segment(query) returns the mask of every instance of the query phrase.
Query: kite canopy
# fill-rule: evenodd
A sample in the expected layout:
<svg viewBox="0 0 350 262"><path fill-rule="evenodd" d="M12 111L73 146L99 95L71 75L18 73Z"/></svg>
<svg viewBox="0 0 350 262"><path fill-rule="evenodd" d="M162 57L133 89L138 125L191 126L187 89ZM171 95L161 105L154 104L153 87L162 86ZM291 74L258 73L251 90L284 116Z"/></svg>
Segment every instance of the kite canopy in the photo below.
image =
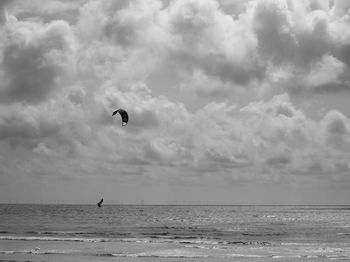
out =
<svg viewBox="0 0 350 262"><path fill-rule="evenodd" d="M117 114L118 113L119 113L122 119L122 126L125 126L128 122L128 113L123 109L119 109L115 111L114 111L112 115L113 116Z"/></svg>

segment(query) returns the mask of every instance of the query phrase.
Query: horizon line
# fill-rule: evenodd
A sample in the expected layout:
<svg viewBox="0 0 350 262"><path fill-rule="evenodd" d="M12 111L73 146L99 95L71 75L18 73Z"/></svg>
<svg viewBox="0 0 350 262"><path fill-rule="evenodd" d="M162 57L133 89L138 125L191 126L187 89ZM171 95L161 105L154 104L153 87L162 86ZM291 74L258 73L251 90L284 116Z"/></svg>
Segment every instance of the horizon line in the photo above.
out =
<svg viewBox="0 0 350 262"><path fill-rule="evenodd" d="M181 204L151 203L107 203L103 205L106 206L350 206L350 204L217 204ZM7 202L9 203L1 202L0 201L0 205L91 205L95 207L96 203L51 203L53 202L45 203L25 203L21 202L15 203Z"/></svg>

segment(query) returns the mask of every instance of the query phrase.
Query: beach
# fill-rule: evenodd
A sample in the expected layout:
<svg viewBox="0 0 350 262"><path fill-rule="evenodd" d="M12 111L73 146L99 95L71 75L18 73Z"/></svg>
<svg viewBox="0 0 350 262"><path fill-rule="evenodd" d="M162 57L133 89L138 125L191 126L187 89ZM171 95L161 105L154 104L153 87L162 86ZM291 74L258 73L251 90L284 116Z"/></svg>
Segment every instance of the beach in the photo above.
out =
<svg viewBox="0 0 350 262"><path fill-rule="evenodd" d="M1 204L0 209L0 261L166 261L246 261L339 261L350 260L350 207L346 206L186 206L106 205L101 208L93 205L9 205Z"/></svg>

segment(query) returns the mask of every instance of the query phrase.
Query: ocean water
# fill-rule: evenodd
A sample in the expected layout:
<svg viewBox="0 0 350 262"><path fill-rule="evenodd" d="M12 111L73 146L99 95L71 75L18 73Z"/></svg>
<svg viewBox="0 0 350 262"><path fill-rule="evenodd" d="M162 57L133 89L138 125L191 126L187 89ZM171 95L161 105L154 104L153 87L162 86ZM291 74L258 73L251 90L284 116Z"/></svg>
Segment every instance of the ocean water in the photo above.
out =
<svg viewBox="0 0 350 262"><path fill-rule="evenodd" d="M192 206L104 205L100 208L94 205L14 205L0 204L0 261L189 261L339 261L350 260L350 206Z"/></svg>

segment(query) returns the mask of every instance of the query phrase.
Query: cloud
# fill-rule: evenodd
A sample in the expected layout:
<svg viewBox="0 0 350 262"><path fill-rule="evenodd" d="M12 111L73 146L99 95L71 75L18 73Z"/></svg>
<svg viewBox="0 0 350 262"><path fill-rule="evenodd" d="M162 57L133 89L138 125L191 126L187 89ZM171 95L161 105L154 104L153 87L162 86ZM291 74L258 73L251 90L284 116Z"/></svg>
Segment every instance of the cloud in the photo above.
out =
<svg viewBox="0 0 350 262"><path fill-rule="evenodd" d="M259 102L255 102L251 103L245 107L242 108L241 111L244 112L260 114L264 114L279 117L280 116L284 118L303 118L303 114L295 108L290 100L290 98L287 94L283 94L273 97L270 102L270 103Z"/></svg>
<svg viewBox="0 0 350 262"><path fill-rule="evenodd" d="M168 6L160 1L152 1L152 4L146 6L138 1L123 2L119 5L108 2L101 4L91 1L82 7L78 25L78 34L83 37L84 42L92 39L97 46L90 53L101 52L101 58L92 60L96 66L104 61L99 67L95 66L92 73L100 71L107 75L117 70L119 73L115 80L132 79L143 82L149 75L155 75L162 68L162 74L171 74L180 81L185 78L197 79L201 73L201 79L208 79L208 86L215 82L210 90L199 88L191 95L198 95L204 98L213 95L225 96L235 94L239 88L274 86L284 86L288 92L296 94L305 92L324 91L335 92L347 89L348 80L340 71L336 82L318 83L319 88L313 88L315 83L310 84L320 69L319 65L328 63L329 68L324 70L341 70L345 73L348 69L345 65L341 68L328 58L344 63L346 48L345 40L339 45L338 28L346 28L346 21L331 15L330 5L315 0L304 4L290 1L251 1L240 7L240 15L233 17L224 11L216 1L194 1L171 1ZM273 80L278 70L287 72L288 78L281 81ZM96 21L89 14L95 12ZM186 86L186 80L178 86ZM142 59L142 64L136 63Z"/></svg>
<svg viewBox="0 0 350 262"><path fill-rule="evenodd" d="M21 143L28 144L32 146L35 145L35 141L39 140L52 134L57 132L59 128L59 124L54 121L49 121L49 119L41 119L40 114L36 108L30 107L25 110L20 107L16 106L8 108L1 115L0 122L1 130L0 135L0 139L8 141L14 144Z"/></svg>
<svg viewBox="0 0 350 262"><path fill-rule="evenodd" d="M281 154L279 155L273 156L269 158L266 160L267 164L271 166L282 167L292 162L289 156L285 154Z"/></svg>
<svg viewBox="0 0 350 262"><path fill-rule="evenodd" d="M162 2L154 0L147 3L147 4L142 1L131 1L126 8L123 8L116 11L106 25L104 30L107 37L111 38L116 43L125 47L130 47L130 45L158 45L163 42L164 32L160 25L160 10L162 7Z"/></svg>
<svg viewBox="0 0 350 262"><path fill-rule="evenodd" d="M324 56L321 60L316 62L312 67L311 71L309 73L305 78L305 85L308 86L316 91L324 92L326 91L331 92L337 91L340 89L344 89L349 88L348 84L349 80L346 80L346 74L348 73L348 69L346 65L337 59L331 56ZM329 72L333 72L330 76Z"/></svg>
<svg viewBox="0 0 350 262"><path fill-rule="evenodd" d="M11 2L14 2L11 0L3 0L5 1L1 1L0 6L0 25L5 23L6 22L8 18L7 7Z"/></svg>
<svg viewBox="0 0 350 262"><path fill-rule="evenodd" d="M297 47L297 42L291 29L292 25L291 17L289 17L288 6L285 1L258 1L254 9L253 20L253 27L258 39L259 53L266 59L272 59L276 63L284 62L290 58L295 56Z"/></svg>
<svg viewBox="0 0 350 262"><path fill-rule="evenodd" d="M349 136L350 124L349 119L345 115L338 111L333 110L327 113L322 120L322 125L324 126L325 134L325 139L328 144L335 149L339 151L345 151L349 150L350 146L350 141L348 137Z"/></svg>
<svg viewBox="0 0 350 262"><path fill-rule="evenodd" d="M227 81L240 84L245 84L256 78L261 78L264 74L264 67L260 63L256 55L256 50L257 42L252 33L246 30L244 18L236 20L221 11L216 1L175 1L169 8L169 29L175 38L175 42L179 48L175 48L170 58L186 68L191 70L194 68L200 68L210 75L219 78L223 83Z"/></svg>
<svg viewBox="0 0 350 262"><path fill-rule="evenodd" d="M308 66L310 62L323 56L328 52L332 51L332 40L329 31L330 18L327 13L326 7L322 8L310 0L309 5L292 1L256 1L252 8L252 25L258 40L259 52L263 58L268 60L277 65L289 64L293 64L299 67L303 67Z"/></svg>
<svg viewBox="0 0 350 262"><path fill-rule="evenodd" d="M48 1L38 7L38 2L3 2L0 6L0 30L3 36L0 48L0 152L14 160L3 169L7 177L19 170L26 176L33 177L36 172L47 176L97 180L96 173L103 183L114 179L124 185L142 186L143 181L181 184L216 181L216 185L240 182L253 184L266 182L284 184L321 179L327 183L345 180L349 167L349 109L346 98L349 87L350 42L348 6L347 1L293 1L257 0L245 1L153 0L147 3L139 0L109 1L81 1L74 3L63 1ZM129 124L122 128L120 116L111 117L112 111L123 107L129 114ZM26 164L15 170L15 159L25 160Z"/></svg>
<svg viewBox="0 0 350 262"><path fill-rule="evenodd" d="M337 111L329 111L325 117L324 116L323 122L326 128L327 133L331 134L332 135L338 135L342 136L346 134L347 132L347 121L345 116L341 113Z"/></svg>
<svg viewBox="0 0 350 262"><path fill-rule="evenodd" d="M283 88L290 94L302 96L308 93L315 93L324 92L335 93L341 91L347 91L349 86L347 48L350 39L345 28L350 24L344 12L346 5L337 6L342 12L334 12L335 8L339 3L333 5L329 2L309 1L301 3L296 1L252 1L248 6L246 13L252 25L252 29L257 39L258 57L262 58L268 68L262 81L268 86L277 90Z"/></svg>
<svg viewBox="0 0 350 262"><path fill-rule="evenodd" d="M252 165L251 159L247 156L243 154L235 154L232 152L227 152L225 148L224 150L216 148L207 148L203 153L199 169L207 172L211 172L222 171L226 169L229 173L231 169L239 168L243 168Z"/></svg>
<svg viewBox="0 0 350 262"><path fill-rule="evenodd" d="M16 148L25 148L33 152L46 154L58 157L74 156L85 155L85 147L90 144L91 135L90 128L84 115L80 108L68 103L64 99L59 102L50 101L39 105L41 106L25 106L18 104L3 107L3 111L0 115L0 127L1 125L0 140Z"/></svg>
<svg viewBox="0 0 350 262"><path fill-rule="evenodd" d="M348 131L349 119L338 111L330 111L320 120L316 121L306 116L304 112L295 108L289 96L285 94L273 97L270 101L254 103L240 109L242 113L247 114L245 118L255 140L259 141L255 150L259 150L259 155L264 161L257 161L256 164L265 162L270 169L278 168L282 166L287 166L291 173L304 175L325 174L330 171L334 160L345 157L341 152L345 152L349 148Z"/></svg>
<svg viewBox="0 0 350 262"><path fill-rule="evenodd" d="M334 172L338 174L339 173L344 173L349 172L350 168L349 170L349 165L348 163L344 161L339 161L341 162L336 162L334 165L334 170L335 168Z"/></svg>
<svg viewBox="0 0 350 262"><path fill-rule="evenodd" d="M350 3L344 0L335 0L331 11L332 11L333 14L337 16L342 16L347 15L348 11L348 10L350 7Z"/></svg>
<svg viewBox="0 0 350 262"><path fill-rule="evenodd" d="M74 69L74 65L72 61L72 40L73 36L70 27L66 22L60 21L56 21L46 25L28 22L21 22L13 21L7 25L7 35L3 50L3 58L2 63L4 75L2 80L3 84L1 87L1 97L2 101L7 102L17 101L32 104L39 103L47 99L52 94L54 90L59 88L66 83L67 76L69 76L70 71Z"/></svg>
<svg viewBox="0 0 350 262"><path fill-rule="evenodd" d="M86 0L81 0L72 2L53 0L42 2L39 0L34 0L32 1L17 1L15 5L11 9L11 13L20 20L34 21L48 23L57 20L65 20L75 24L76 20L79 13L79 8Z"/></svg>
<svg viewBox="0 0 350 262"><path fill-rule="evenodd" d="M157 98L152 97L151 93L147 86L143 83L136 83L131 87L131 91L126 91L124 92L114 87L106 87L105 91L102 96L100 102L104 105L105 109L103 114L107 113L108 115L115 110L119 108L127 109L128 114L135 116L129 120L133 127L139 129L157 127L159 124L158 116L157 115L159 107L163 106ZM109 117L110 124L112 119Z"/></svg>

